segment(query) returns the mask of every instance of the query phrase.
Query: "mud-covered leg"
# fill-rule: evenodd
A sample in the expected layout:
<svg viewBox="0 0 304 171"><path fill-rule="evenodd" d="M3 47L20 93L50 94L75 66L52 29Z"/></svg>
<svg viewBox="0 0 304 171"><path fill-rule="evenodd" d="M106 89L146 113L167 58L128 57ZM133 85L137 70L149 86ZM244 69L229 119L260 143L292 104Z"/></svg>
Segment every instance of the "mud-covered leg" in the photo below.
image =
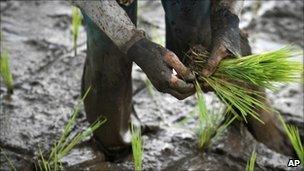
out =
<svg viewBox="0 0 304 171"><path fill-rule="evenodd" d="M106 118L107 122L101 126L98 130L93 133L98 146L105 154L109 160L114 160L130 153L130 138L129 123L132 106L132 78L131 80L132 63L114 44L93 22L85 13L84 16L87 34L87 54L82 81L82 94L90 87L92 88L84 101L86 114L88 121L92 123L102 116ZM135 1L129 6L124 8L133 22L136 23L136 10L137 2Z"/></svg>
<svg viewBox="0 0 304 171"><path fill-rule="evenodd" d="M211 38L210 31L210 1L208 0L201 1L189 0L162 0L162 4L165 12L166 34L166 48L174 52L180 59L183 63L187 64L186 58L184 58L185 53L189 50L190 47L196 44L201 44L208 47Z"/></svg>

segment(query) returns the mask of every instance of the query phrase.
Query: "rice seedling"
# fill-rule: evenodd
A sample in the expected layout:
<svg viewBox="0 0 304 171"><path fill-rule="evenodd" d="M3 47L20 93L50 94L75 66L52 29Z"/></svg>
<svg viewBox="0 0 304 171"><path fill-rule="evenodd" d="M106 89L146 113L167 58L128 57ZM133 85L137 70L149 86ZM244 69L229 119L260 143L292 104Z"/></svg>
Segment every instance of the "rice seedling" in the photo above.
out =
<svg viewBox="0 0 304 171"><path fill-rule="evenodd" d="M131 127L132 139L131 141L132 145L133 159L134 163L134 167L135 171L141 171L142 169L143 151L143 143L141 135L141 131L140 128L135 128L132 124Z"/></svg>
<svg viewBox="0 0 304 171"><path fill-rule="evenodd" d="M0 147L0 153L3 154L4 157L8 163L11 171L17 171L17 170L10 159L9 159L4 150Z"/></svg>
<svg viewBox="0 0 304 171"><path fill-rule="evenodd" d="M298 128L297 127L292 125L286 124L282 116L280 115L279 114L279 118L288 137L298 157L301 162L303 167L304 167L304 147L301 140Z"/></svg>
<svg viewBox="0 0 304 171"><path fill-rule="evenodd" d="M153 86L150 80L148 79L146 79L145 83L148 93L150 97L153 97L154 93L153 88Z"/></svg>
<svg viewBox="0 0 304 171"><path fill-rule="evenodd" d="M255 151L254 149L250 158L251 159L247 161L246 170L247 171L254 171L255 164L257 156L257 153Z"/></svg>
<svg viewBox="0 0 304 171"><path fill-rule="evenodd" d="M7 51L3 51L1 54L0 59L0 74L7 88L8 94L12 94L13 92L13 79L12 74L10 70L9 63L9 56Z"/></svg>
<svg viewBox="0 0 304 171"><path fill-rule="evenodd" d="M77 7L73 7L72 10L72 27L73 43L74 54L76 57L77 53L77 41L79 33L80 25L81 27L82 18L80 12L80 11Z"/></svg>
<svg viewBox="0 0 304 171"><path fill-rule="evenodd" d="M203 149L208 146L210 145L211 139L215 137L225 130L225 128L232 123L232 121L237 118L235 117L227 117L227 119L225 119L224 114L219 114L220 112L216 114L215 112L209 113L208 112L208 111L204 97L201 95L203 94L198 82L196 81L195 85L197 98L198 100L198 104L197 104L199 112L199 148ZM230 110L231 109L227 108L225 113L229 112ZM224 120L226 121L222 124L220 123Z"/></svg>
<svg viewBox="0 0 304 171"><path fill-rule="evenodd" d="M260 88L267 88L271 90L275 90L275 85L278 83L288 83L300 81L303 65L299 62L291 60L289 59L302 53L290 47L286 47L275 51L271 51L260 54L245 56L247 57L239 57L231 59L226 59L221 62L214 74L207 78L202 76L201 72L210 54L203 47L193 48L185 55L191 60L190 67L198 77L200 85L207 83L215 92L218 96L227 106L231 106L231 112L237 117L239 113L245 121L248 114L262 122L259 118L255 108L261 108L270 111L274 110L262 102L266 99L262 95L258 90Z"/></svg>
<svg viewBox="0 0 304 171"><path fill-rule="evenodd" d="M77 116L78 116L80 108L80 103L78 103L74 109L73 113L67 124L66 124L63 132L60 139L59 140L54 146L51 151L50 154L46 160L44 157L39 147L39 151L38 168L41 170L47 171L54 170L61 170L63 169L60 160L66 155L77 145L81 142L88 138L95 130L99 128L102 124L106 122L106 118L101 118L97 120L89 126L86 130L82 131L71 137L71 133L73 128L75 125ZM84 95L81 100L81 102L84 100L88 93L90 89L91 88L89 88Z"/></svg>

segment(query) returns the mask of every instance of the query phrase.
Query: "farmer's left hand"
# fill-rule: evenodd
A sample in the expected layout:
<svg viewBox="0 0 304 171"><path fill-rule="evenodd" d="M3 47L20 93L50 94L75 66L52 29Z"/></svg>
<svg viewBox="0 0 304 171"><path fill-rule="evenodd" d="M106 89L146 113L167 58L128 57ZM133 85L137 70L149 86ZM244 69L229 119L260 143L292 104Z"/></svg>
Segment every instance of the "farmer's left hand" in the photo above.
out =
<svg viewBox="0 0 304 171"><path fill-rule="evenodd" d="M211 51L211 55L206 64L202 72L202 76L208 77L213 74L219 64L221 60L228 56L235 56L240 55L240 48L241 38L239 26L239 17L235 14L227 7L222 7L217 10L211 12L211 37L212 35L211 43L212 47Z"/></svg>
<svg viewBox="0 0 304 171"><path fill-rule="evenodd" d="M214 73L221 60L228 56L229 56L230 52L226 49L224 45L220 44L219 44L215 46L214 46L212 50L211 55L206 64L202 72L202 73L204 77L208 77Z"/></svg>

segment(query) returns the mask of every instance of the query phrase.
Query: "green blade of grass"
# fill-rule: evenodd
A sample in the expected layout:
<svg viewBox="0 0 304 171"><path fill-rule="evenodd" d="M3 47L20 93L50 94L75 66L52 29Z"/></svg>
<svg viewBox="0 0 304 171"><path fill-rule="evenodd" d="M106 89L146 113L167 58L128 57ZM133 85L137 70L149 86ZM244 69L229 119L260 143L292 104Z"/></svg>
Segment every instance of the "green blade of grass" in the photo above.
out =
<svg viewBox="0 0 304 171"><path fill-rule="evenodd" d="M54 147L53 147L47 160L44 157L39 147L39 154L38 165L40 170L49 171L57 170L61 170L63 169L62 164L60 161L63 157L69 153L74 147L87 138L96 130L103 124L106 122L106 118L102 117L98 119L93 123L85 130L81 132L78 133L72 137L71 136L71 132L76 122L76 119L80 109L80 103L78 103L75 108L74 107L73 113L65 126L64 130L60 138L57 143L55 143ZM90 90L90 88L88 88L84 95L81 99L81 102L85 99L88 94Z"/></svg>
<svg viewBox="0 0 304 171"><path fill-rule="evenodd" d="M17 171L11 160L9 159L4 150L0 147L0 152L2 153L9 164L9 166L11 170L12 171Z"/></svg>
<svg viewBox="0 0 304 171"><path fill-rule="evenodd" d="M202 149L207 146L210 145L211 139L216 137L217 136L226 128L231 124L236 117L235 116L231 118L226 120L221 126L220 122L225 119L223 115L221 115L213 113L212 114L208 113L208 112L205 100L203 96L202 95L203 93L199 85L198 81L195 82L196 93L198 100L197 104L199 112L199 147ZM230 108L227 108L226 112L230 111Z"/></svg>
<svg viewBox="0 0 304 171"><path fill-rule="evenodd" d="M232 115L231 117L231 115L226 118L224 123L218 127L217 131L215 136L217 136L221 134L236 118L237 120L237 116L233 115L235 116ZM227 111L223 114L226 115L232 110L228 107L226 110Z"/></svg>
<svg viewBox="0 0 304 171"><path fill-rule="evenodd" d="M258 92L248 92L249 90L240 86L227 82L227 81L216 78L211 77L209 78L204 78L205 82L206 82L213 88L220 99L228 106L233 106L238 109L239 113L233 110L232 111L233 114L238 117L238 114L240 113L245 121L247 122L246 118L248 114L249 114L256 119L263 123L262 120L259 119L258 114L254 109L257 107L259 107L265 110L269 111L273 110L259 100L258 100L254 97L258 97L262 98L259 94Z"/></svg>
<svg viewBox="0 0 304 171"><path fill-rule="evenodd" d="M292 125L286 124L282 116L280 115L279 114L279 118L284 129L295 151L303 166L304 166L304 149L300 136L299 131L297 127Z"/></svg>
<svg viewBox="0 0 304 171"><path fill-rule="evenodd" d="M99 119L93 123L84 131L80 133L79 133L75 136L69 141L66 141L69 143L65 143L65 144L58 152L58 159L56 160L59 160L66 155L78 144L85 139L97 129L106 122L106 119L104 118L100 119Z"/></svg>
<svg viewBox="0 0 304 171"><path fill-rule="evenodd" d="M6 86L8 90L8 91L10 95L13 91L13 79L12 74L10 70L9 63L9 56L7 51L5 51L1 53L0 60L0 74L3 79L4 83Z"/></svg>
<svg viewBox="0 0 304 171"><path fill-rule="evenodd" d="M257 156L257 154L254 149L250 158L247 162L246 169L246 171L254 171L255 164Z"/></svg>
<svg viewBox="0 0 304 171"><path fill-rule="evenodd" d="M40 168L41 169L45 171L49 171L49 166L47 161L45 160L40 147L39 148L39 154L41 157L41 162L43 163L39 164Z"/></svg>
<svg viewBox="0 0 304 171"><path fill-rule="evenodd" d="M203 93L200 86L199 85L198 81L195 81L196 94L197 96L198 101L197 103L199 115L199 148L203 149L204 147L208 146L210 141L212 137L215 133L216 131L214 127L213 126L212 121L208 114L208 110L207 109L205 100L203 96L202 95Z"/></svg>
<svg viewBox="0 0 304 171"><path fill-rule="evenodd" d="M82 103L78 103L74 109L70 119L69 120L67 124L66 124L60 139L59 139L58 143L56 143L52 150L51 155L50 153L50 158L54 158L56 153L57 155L58 153L58 151L62 150L64 143L64 141L65 143L68 136L69 136L72 129L76 121L76 119L78 115L80 108L80 104ZM85 99L89 92L91 88L89 87L87 91L86 91L84 95L81 99L81 102Z"/></svg>
<svg viewBox="0 0 304 171"><path fill-rule="evenodd" d="M80 25L81 27L82 18L80 12L80 11L77 7L73 7L72 10L72 28L73 42L74 54L76 57L77 53L77 41L79 33Z"/></svg>
<svg viewBox="0 0 304 171"><path fill-rule="evenodd" d="M199 84L196 80L195 84L196 92L198 93L196 93L198 101L197 103L198 105L199 115L199 119L202 124L204 121L208 121L209 120L207 113L208 112L207 109L205 100L203 96L202 95L203 93L200 86L199 85Z"/></svg>
<svg viewBox="0 0 304 171"><path fill-rule="evenodd" d="M143 142L142 140L140 128L134 128L133 124L132 126L131 124L131 129L132 137L131 141L132 147L133 156L135 171L141 171L142 169L143 151Z"/></svg>
<svg viewBox="0 0 304 171"><path fill-rule="evenodd" d="M147 90L148 90L148 93L150 97L153 97L154 93L153 88L153 86L150 80L148 78L145 82Z"/></svg>
<svg viewBox="0 0 304 171"><path fill-rule="evenodd" d="M274 87L273 82L287 83L300 81L300 77L303 70L303 65L299 62L290 59L296 56L302 55L302 52L294 48L290 47L285 47L278 50L263 53L254 55L250 55L242 58L232 59L223 60L215 74L229 76L229 78L241 80L251 83L255 85L267 88L272 90Z"/></svg>

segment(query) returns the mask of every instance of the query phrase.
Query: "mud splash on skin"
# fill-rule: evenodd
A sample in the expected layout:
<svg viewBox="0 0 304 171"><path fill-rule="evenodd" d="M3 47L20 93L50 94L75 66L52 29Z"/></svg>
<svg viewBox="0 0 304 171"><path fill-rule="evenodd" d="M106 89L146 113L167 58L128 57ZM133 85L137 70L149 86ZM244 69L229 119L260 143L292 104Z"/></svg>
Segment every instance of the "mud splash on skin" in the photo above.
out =
<svg viewBox="0 0 304 171"><path fill-rule="evenodd" d="M68 119L80 93L80 83L86 48L85 44L86 38L83 27L79 39L79 54L74 57L72 47L72 38L70 30L71 7L67 3L58 1L36 2L8 1L10 2L0 2L1 8L1 28L4 38L0 45L9 51L11 59L11 67L15 81L15 91L10 102L3 100L5 89L1 83L0 91L1 95L0 104L0 145L17 168L31 168L28 161L37 153L38 145L45 151L49 150L54 142L58 139ZM196 101L193 96L180 102L169 95L160 93L154 89L152 97L146 88L145 82L146 76L138 67L133 67L133 73L134 107L144 128L144 152L143 169L148 170L230 170L245 170L246 163L254 147L258 150L257 170L291 170L285 166L289 158L269 149L255 140L242 124L237 123L224 132L222 136L213 140L213 145L207 150L203 152L198 150L196 128L198 116L188 117L195 107ZM255 17L252 11L250 3L244 7L243 17L248 20L241 25L250 33L250 40L254 52L275 49L285 44L294 42L303 48L303 44L298 40L303 35L298 25L302 22L303 14L298 8L303 8L303 4L298 1L296 5L283 1L283 3L272 3L272 7L266 8L269 3L263 2ZM104 157L88 140L77 147L62 160L67 166L67 170L83 169L100 170L132 170L133 166L131 157L120 163L114 163L104 162ZM281 112L288 122L296 124L304 133L303 120L303 113L299 113L303 107L303 88L297 84L282 87L275 93L268 93L273 105ZM139 15L139 26L147 29L148 34L155 34L164 35L164 26L159 19L165 17L159 1L140 1L139 7L146 10ZM88 126L83 109L80 114L74 132L81 130ZM206 93L205 97L208 105L215 109L219 107L219 102L212 93ZM1 170L8 170L9 166L3 155L0 156ZM292 23L282 25L281 20Z"/></svg>

